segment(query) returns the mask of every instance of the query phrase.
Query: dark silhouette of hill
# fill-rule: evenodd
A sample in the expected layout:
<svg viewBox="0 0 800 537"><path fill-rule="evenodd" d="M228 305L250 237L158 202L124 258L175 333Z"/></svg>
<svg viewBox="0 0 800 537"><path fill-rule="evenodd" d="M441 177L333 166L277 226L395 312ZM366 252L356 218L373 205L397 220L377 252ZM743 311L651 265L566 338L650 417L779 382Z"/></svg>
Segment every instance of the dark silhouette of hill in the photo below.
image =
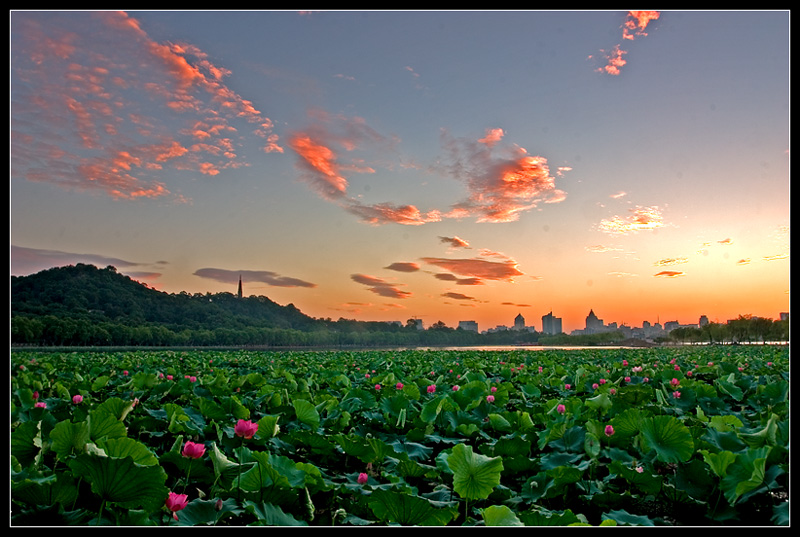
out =
<svg viewBox="0 0 800 537"><path fill-rule="evenodd" d="M313 330L322 323L302 313L292 304L282 306L263 296L238 297L231 293L203 294L170 294L158 291L117 272L113 265L102 269L88 264L78 264L48 269L29 276L11 276L10 292L12 321L16 318L18 323L37 319L41 322L53 324L53 318L69 323L89 323L95 327L123 326L127 327L158 326L173 332L204 330L262 328L292 330Z"/></svg>

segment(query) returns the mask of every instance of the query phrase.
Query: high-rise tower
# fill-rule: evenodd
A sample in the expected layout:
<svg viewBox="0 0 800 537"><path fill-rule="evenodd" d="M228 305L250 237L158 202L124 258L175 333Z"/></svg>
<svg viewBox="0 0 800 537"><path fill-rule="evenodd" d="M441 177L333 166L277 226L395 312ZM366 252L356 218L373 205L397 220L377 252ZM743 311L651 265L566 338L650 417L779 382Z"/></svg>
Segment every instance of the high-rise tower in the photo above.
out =
<svg viewBox="0 0 800 537"><path fill-rule="evenodd" d="M242 298L242 282L241 275L239 276L238 289L238 298Z"/></svg>

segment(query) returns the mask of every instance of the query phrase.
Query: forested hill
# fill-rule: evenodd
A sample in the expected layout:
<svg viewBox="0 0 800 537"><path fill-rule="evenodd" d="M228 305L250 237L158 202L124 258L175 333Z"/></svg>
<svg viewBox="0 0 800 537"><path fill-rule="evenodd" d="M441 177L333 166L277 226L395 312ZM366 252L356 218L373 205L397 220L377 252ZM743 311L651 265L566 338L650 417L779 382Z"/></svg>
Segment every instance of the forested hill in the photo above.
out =
<svg viewBox="0 0 800 537"><path fill-rule="evenodd" d="M231 293L205 294L168 294L151 288L117 272L113 265L102 269L89 264L79 264L45 270L29 276L11 276L12 343L41 342L48 344L65 344L69 338L64 332L85 331L100 332L84 334L77 338L92 344L109 343L119 344L120 333L146 327L158 327L175 334L185 331L194 332L215 330L274 329L303 331L316 329L323 323L304 314L291 304L282 306L263 296L238 297Z"/></svg>

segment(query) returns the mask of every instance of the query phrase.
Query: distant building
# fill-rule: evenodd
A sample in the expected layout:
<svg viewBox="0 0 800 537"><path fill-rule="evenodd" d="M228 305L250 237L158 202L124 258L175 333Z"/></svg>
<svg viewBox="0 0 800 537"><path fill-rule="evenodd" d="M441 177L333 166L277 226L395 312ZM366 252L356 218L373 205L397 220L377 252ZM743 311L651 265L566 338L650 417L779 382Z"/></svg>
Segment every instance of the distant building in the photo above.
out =
<svg viewBox="0 0 800 537"><path fill-rule="evenodd" d="M708 317L705 315L701 315L699 319L698 325L701 327L706 326L709 322Z"/></svg>
<svg viewBox="0 0 800 537"><path fill-rule="evenodd" d="M242 298L243 294L242 286L242 282L241 275L239 276L238 289L238 298Z"/></svg>
<svg viewBox="0 0 800 537"><path fill-rule="evenodd" d="M458 328L471 331L478 332L478 325L476 321L469 320L467 321L459 321Z"/></svg>
<svg viewBox="0 0 800 537"><path fill-rule="evenodd" d="M517 330L524 330L525 328L525 321L524 317L520 314L519 314L515 317L514 324L514 329Z"/></svg>
<svg viewBox="0 0 800 537"><path fill-rule="evenodd" d="M554 316L553 316L552 311L546 315L542 316L542 329L543 333L550 335L556 335L562 333L562 319Z"/></svg>
<svg viewBox="0 0 800 537"><path fill-rule="evenodd" d="M585 333L589 334L603 331L605 328L603 320L598 318L591 308L590 311L586 318L585 323Z"/></svg>

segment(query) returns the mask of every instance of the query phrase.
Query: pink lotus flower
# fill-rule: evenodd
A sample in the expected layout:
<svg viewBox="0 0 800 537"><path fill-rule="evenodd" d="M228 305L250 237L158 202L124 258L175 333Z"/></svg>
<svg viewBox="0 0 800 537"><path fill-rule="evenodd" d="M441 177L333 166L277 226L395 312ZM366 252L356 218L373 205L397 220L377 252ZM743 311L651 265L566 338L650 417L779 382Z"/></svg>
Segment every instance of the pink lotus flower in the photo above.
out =
<svg viewBox="0 0 800 537"><path fill-rule="evenodd" d="M128 376L129 374L130 373L126 370L125 370L122 372L123 376Z"/></svg>
<svg viewBox="0 0 800 537"><path fill-rule="evenodd" d="M497 389L497 387L496 386L492 386L490 390L492 393L496 393Z"/></svg>
<svg viewBox="0 0 800 537"><path fill-rule="evenodd" d="M694 373L690 370L686 372L686 376L689 377L691 377L693 374Z"/></svg>
<svg viewBox="0 0 800 537"><path fill-rule="evenodd" d="M72 400L73 404L80 404L83 400L83 396L79 394L77 394L73 396Z"/></svg>
<svg viewBox="0 0 800 537"><path fill-rule="evenodd" d="M599 384L602 385L606 383L606 378L605 380L604 378L599 380Z"/></svg>
<svg viewBox="0 0 800 537"><path fill-rule="evenodd" d="M609 424L609 425L606 426L604 432L607 437L611 437L615 432L613 426Z"/></svg>
<svg viewBox="0 0 800 537"><path fill-rule="evenodd" d="M458 385L454 385L452 388L453 391L457 391L459 390L459 386Z"/></svg>
<svg viewBox="0 0 800 537"><path fill-rule="evenodd" d="M488 395L486 398L487 402L492 403L494 402L495 398L493 395Z"/></svg>
<svg viewBox="0 0 800 537"><path fill-rule="evenodd" d="M361 472L363 473L360 473L357 479L357 482L362 485L366 484L368 481L368 474Z"/></svg>
<svg viewBox="0 0 800 537"><path fill-rule="evenodd" d="M38 400L39 396L39 392L38 391L34 391L32 395L32 397L34 400Z"/></svg>
<svg viewBox="0 0 800 537"><path fill-rule="evenodd" d="M556 408L557 412L560 414L564 414L566 410L565 405L563 404L558 404Z"/></svg>
<svg viewBox="0 0 800 537"><path fill-rule="evenodd" d="M673 394L673 398L677 399L680 398L681 394L681 392L676 390L677 391L673 391L672 396Z"/></svg>
<svg viewBox="0 0 800 537"><path fill-rule="evenodd" d="M173 380L174 376L173 378L173 375L169 374L171 375L168 375L165 377L169 380Z"/></svg>
<svg viewBox="0 0 800 537"><path fill-rule="evenodd" d="M567 390L571 389L571 384L568 383L564 385L564 389Z"/></svg>
<svg viewBox="0 0 800 537"><path fill-rule="evenodd" d="M188 496L185 494L179 494L172 492L170 492L165 502L166 507L173 512L173 518L178 521L177 512L183 509L187 506L188 502Z"/></svg>
<svg viewBox="0 0 800 537"><path fill-rule="evenodd" d="M381 386L380 384L376 384L374 387L376 391L377 391L381 390Z"/></svg>
<svg viewBox="0 0 800 537"><path fill-rule="evenodd" d="M34 406L34 407L39 408L47 408L47 406L45 402L36 402Z"/></svg>
<svg viewBox="0 0 800 537"><path fill-rule="evenodd" d="M402 390L404 385L400 382L399 381L396 385L396 389L398 390Z"/></svg>
<svg viewBox="0 0 800 537"><path fill-rule="evenodd" d="M206 448L204 444L188 441L184 444L182 452L182 456L193 459L198 459L202 457L205 453Z"/></svg>
<svg viewBox="0 0 800 537"><path fill-rule="evenodd" d="M434 385L429 385L427 388L427 393L435 393L436 389L436 386Z"/></svg>
<svg viewBox="0 0 800 537"><path fill-rule="evenodd" d="M541 366L538 367L538 372L541 373L543 372L543 367Z"/></svg>
<svg viewBox="0 0 800 537"><path fill-rule="evenodd" d="M366 373L365 376L365 378L368 378L366 379L370 378L370 374L368 373Z"/></svg>
<svg viewBox="0 0 800 537"><path fill-rule="evenodd" d="M627 383L631 382L631 378L630 376L626 376L624 379L626 383Z"/></svg>
<svg viewBox="0 0 800 537"><path fill-rule="evenodd" d="M674 386L678 386L680 381L676 378L672 378L672 379L670 382L671 385Z"/></svg>
<svg viewBox="0 0 800 537"><path fill-rule="evenodd" d="M628 361L625 359L624 358L622 362L623 366L628 366Z"/></svg>
<svg viewBox="0 0 800 537"><path fill-rule="evenodd" d="M234 431L236 435L245 439L251 439L256 433L258 429L258 424L244 419L240 419L235 426Z"/></svg>
<svg viewBox="0 0 800 537"><path fill-rule="evenodd" d="M190 382L194 383L195 381L196 383L197 378L194 376L190 376L189 378Z"/></svg>
<svg viewBox="0 0 800 537"><path fill-rule="evenodd" d="M593 383L592 386L593 389L598 389L599 387L600 386L596 383Z"/></svg>
<svg viewBox="0 0 800 537"><path fill-rule="evenodd" d="M616 389L611 387L609 391L611 395L615 395L616 393Z"/></svg>

